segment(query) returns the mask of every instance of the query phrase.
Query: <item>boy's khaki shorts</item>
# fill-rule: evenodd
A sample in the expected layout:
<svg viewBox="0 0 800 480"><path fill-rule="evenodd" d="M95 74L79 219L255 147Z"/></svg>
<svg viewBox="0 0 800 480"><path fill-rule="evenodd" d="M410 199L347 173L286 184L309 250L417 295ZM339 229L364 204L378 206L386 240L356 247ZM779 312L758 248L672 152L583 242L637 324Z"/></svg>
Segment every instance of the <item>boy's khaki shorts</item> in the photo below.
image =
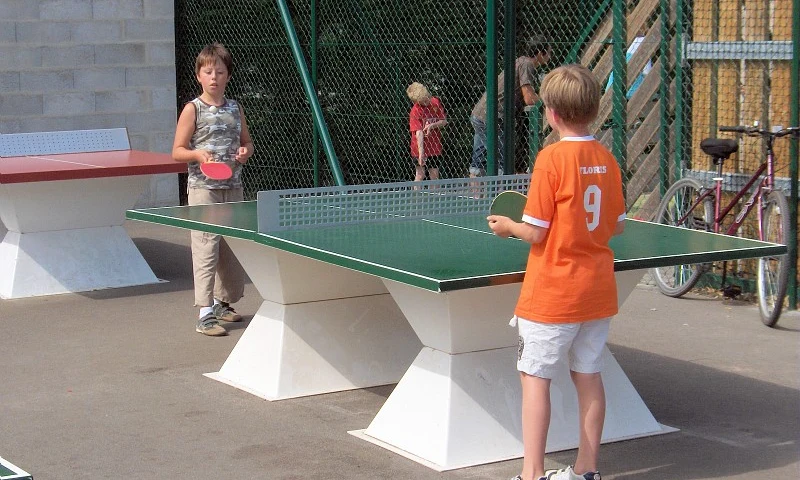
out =
<svg viewBox="0 0 800 480"><path fill-rule="evenodd" d="M519 332L519 343L517 369L521 372L541 378L551 379L556 375L559 363L568 357L570 370L579 373L596 373L602 370L602 353L607 341L611 317L579 323L553 324L536 322L519 318L518 326Z"/></svg>

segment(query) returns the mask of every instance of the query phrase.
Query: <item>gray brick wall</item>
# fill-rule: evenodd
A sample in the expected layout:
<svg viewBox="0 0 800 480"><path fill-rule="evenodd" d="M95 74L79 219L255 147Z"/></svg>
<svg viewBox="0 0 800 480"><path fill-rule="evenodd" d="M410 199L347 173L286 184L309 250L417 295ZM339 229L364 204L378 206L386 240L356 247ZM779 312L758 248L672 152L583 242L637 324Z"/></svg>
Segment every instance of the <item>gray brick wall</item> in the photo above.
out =
<svg viewBox="0 0 800 480"><path fill-rule="evenodd" d="M0 5L0 133L11 133L121 127L128 128L132 148L166 153L170 152L176 119L174 13L174 3L170 0L1 0ZM176 205L179 201L177 175L156 176L139 201L138 206Z"/></svg>

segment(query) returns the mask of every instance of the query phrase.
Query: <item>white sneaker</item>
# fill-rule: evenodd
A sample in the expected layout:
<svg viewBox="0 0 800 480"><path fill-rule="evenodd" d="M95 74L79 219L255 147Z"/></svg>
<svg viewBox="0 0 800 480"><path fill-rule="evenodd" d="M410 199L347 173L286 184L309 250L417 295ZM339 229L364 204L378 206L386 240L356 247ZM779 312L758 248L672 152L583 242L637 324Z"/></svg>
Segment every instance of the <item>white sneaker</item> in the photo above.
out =
<svg viewBox="0 0 800 480"><path fill-rule="evenodd" d="M556 470L547 470L543 479L548 480L601 480L601 476L599 472L589 472L579 475L575 473L572 466L569 466L565 468Z"/></svg>

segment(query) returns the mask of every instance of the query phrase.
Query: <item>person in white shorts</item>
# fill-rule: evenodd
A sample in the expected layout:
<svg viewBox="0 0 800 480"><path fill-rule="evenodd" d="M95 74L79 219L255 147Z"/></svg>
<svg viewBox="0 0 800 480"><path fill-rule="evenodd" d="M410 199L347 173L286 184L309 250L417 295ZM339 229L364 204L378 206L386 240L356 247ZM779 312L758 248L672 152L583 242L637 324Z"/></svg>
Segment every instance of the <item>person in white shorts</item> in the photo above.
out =
<svg viewBox="0 0 800 480"><path fill-rule="evenodd" d="M623 232L626 208L620 170L612 154L590 134L589 128L599 109L600 85L593 73L581 65L566 65L553 70L543 80L541 90L547 120L561 139L540 151L536 159L522 222L516 222L507 217L490 215L487 219L492 230L502 237L514 236L531 244L525 276L512 323L519 321L518 367L522 388L523 469L517 480L601 480L598 467L599 447L605 414L605 394L601 376L601 357L608 335L610 319L618 311L613 252L608 245L610 238ZM558 364L569 361L570 373L578 394L580 433L578 454L574 465L560 470L544 471L544 458L550 419L550 385Z"/></svg>

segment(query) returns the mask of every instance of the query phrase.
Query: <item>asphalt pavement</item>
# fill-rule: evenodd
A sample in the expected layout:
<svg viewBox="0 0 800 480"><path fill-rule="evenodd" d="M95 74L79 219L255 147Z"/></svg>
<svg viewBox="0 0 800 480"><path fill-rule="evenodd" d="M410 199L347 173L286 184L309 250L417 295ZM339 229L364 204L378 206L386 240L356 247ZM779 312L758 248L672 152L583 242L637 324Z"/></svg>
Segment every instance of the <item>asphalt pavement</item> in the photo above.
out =
<svg viewBox="0 0 800 480"><path fill-rule="evenodd" d="M215 339L196 333L188 231L131 221L125 227L162 284L14 300L0 300L0 360L0 455L34 475L35 480L159 478L199 479L507 479L520 472L520 459L439 473L346 433L366 427L392 390L393 385L272 402L266 401L202 375L218 371L262 301L252 284L247 285L245 298L234 307L246 317L242 324L227 324L231 335ZM613 322L608 346L654 415L663 424L680 429L675 433L603 445L601 452L601 470L605 479L800 479L800 313L786 312L775 329L762 326L754 304L695 295L680 299L667 298L643 283L635 290ZM547 468L561 467L574 461L575 450L547 455Z"/></svg>

